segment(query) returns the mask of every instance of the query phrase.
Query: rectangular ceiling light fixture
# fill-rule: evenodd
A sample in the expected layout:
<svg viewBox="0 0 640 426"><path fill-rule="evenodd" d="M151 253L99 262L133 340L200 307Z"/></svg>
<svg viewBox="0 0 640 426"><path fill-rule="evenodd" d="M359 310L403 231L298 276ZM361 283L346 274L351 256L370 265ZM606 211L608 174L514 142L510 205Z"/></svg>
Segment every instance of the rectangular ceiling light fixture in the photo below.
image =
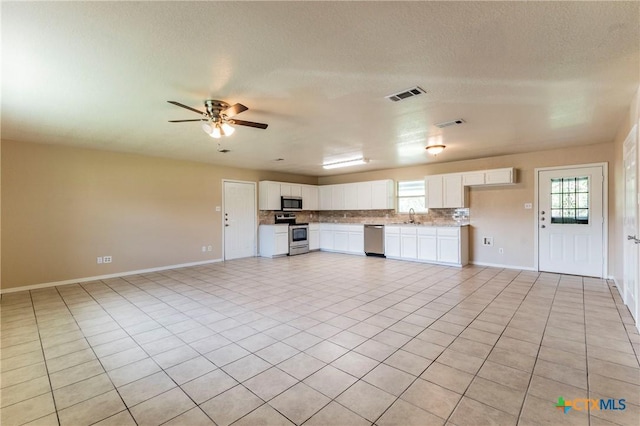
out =
<svg viewBox="0 0 640 426"><path fill-rule="evenodd" d="M369 159L362 158L358 158L358 159L329 163L327 163L323 164L323 168L326 169L331 169L358 165L367 164L369 161Z"/></svg>

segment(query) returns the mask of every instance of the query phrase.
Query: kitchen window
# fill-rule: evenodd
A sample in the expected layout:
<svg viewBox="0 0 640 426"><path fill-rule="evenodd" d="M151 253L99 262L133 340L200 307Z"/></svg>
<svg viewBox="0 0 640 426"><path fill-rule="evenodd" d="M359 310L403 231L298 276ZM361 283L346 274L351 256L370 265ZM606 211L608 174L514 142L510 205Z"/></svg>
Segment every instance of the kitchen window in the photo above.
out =
<svg viewBox="0 0 640 426"><path fill-rule="evenodd" d="M399 181L397 189L397 211L400 213L409 213L410 208L413 208L416 213L423 213L427 212L425 200L425 180L417 180L415 181Z"/></svg>

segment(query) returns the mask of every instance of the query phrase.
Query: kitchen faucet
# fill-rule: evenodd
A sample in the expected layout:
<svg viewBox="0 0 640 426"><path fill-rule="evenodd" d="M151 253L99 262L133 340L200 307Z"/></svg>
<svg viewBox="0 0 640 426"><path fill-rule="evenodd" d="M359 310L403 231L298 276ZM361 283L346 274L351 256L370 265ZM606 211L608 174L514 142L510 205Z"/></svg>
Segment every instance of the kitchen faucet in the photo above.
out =
<svg viewBox="0 0 640 426"><path fill-rule="evenodd" d="M414 222L415 224L415 210L412 208L410 208L409 211L409 223L413 224Z"/></svg>

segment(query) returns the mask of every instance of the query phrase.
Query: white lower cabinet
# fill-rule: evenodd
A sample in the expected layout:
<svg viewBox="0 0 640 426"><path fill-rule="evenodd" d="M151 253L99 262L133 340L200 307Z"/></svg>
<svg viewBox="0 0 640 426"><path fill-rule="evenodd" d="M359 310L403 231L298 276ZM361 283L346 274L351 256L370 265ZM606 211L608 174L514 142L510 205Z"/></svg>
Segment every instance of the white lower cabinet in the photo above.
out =
<svg viewBox="0 0 640 426"><path fill-rule="evenodd" d="M401 227L400 240L401 244L400 257L406 259L417 259L417 227Z"/></svg>
<svg viewBox="0 0 640 426"><path fill-rule="evenodd" d="M333 229L329 228L330 227L321 223L320 228L320 240L319 242L320 246L320 250L324 250L333 251L334 249L334 234Z"/></svg>
<svg viewBox="0 0 640 426"><path fill-rule="evenodd" d="M439 228L437 231L437 242L438 246L437 253L437 258L438 262L458 264L461 263L460 236L460 229L456 228Z"/></svg>
<svg viewBox="0 0 640 426"><path fill-rule="evenodd" d="M334 250L341 252L348 252L348 241L349 237L348 233L346 229L340 229L338 230L334 230Z"/></svg>
<svg viewBox="0 0 640 426"><path fill-rule="evenodd" d="M400 229L400 227L385 226L385 257L400 258L401 254Z"/></svg>
<svg viewBox="0 0 640 426"><path fill-rule="evenodd" d="M440 227L418 226L385 226L385 253L386 257L404 260L419 261L458 266L465 266L468 262L468 227Z"/></svg>
<svg viewBox="0 0 640 426"><path fill-rule="evenodd" d="M277 225L260 225L259 230L259 248L260 256L265 257L274 257L288 254L288 232L289 228L287 224L279 224Z"/></svg>
<svg viewBox="0 0 640 426"><path fill-rule="evenodd" d="M417 233L417 256L418 260L429 261L433 262L437 261L437 228L430 227L428 228L418 228Z"/></svg>
<svg viewBox="0 0 640 426"><path fill-rule="evenodd" d="M319 224L315 223L309 225L309 250L319 250L320 248L320 231Z"/></svg>
<svg viewBox="0 0 640 426"><path fill-rule="evenodd" d="M355 254L364 254L364 229L362 225L357 226L350 226L348 233L348 252Z"/></svg>
<svg viewBox="0 0 640 426"><path fill-rule="evenodd" d="M331 251L343 253L364 255L364 229L363 225L334 224L324 223L319 225L320 233L320 250Z"/></svg>

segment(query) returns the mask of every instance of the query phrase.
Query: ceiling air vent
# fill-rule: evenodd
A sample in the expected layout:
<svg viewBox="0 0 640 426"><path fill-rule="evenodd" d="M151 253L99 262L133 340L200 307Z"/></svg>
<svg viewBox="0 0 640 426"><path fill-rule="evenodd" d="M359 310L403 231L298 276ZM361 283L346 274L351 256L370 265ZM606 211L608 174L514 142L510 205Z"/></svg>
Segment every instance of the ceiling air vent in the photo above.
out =
<svg viewBox="0 0 640 426"><path fill-rule="evenodd" d="M415 87L401 91L401 92L396 93L386 96L386 98L394 102L400 101L409 98L426 93L426 91L416 85Z"/></svg>
<svg viewBox="0 0 640 426"><path fill-rule="evenodd" d="M457 120L446 121L448 122L443 122L435 124L436 127L440 128L451 127L449 126L459 125L465 123L465 120L461 119L455 119Z"/></svg>

